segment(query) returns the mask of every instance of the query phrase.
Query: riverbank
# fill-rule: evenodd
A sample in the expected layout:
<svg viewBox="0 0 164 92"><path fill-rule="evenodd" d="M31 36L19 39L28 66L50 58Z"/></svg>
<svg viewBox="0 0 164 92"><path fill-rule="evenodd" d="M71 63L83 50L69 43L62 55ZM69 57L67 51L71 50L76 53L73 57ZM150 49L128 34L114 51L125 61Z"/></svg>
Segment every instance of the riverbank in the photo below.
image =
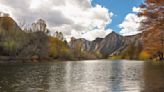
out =
<svg viewBox="0 0 164 92"><path fill-rule="evenodd" d="M77 58L71 59L57 58L44 57L44 58L33 57L29 58L19 57L12 57L4 56L0 56L0 64L16 63L33 63L48 62L54 62L63 61L61 62L66 61L75 61L90 60L101 60L104 58ZM160 61L148 60L135 60L138 61L144 61L151 62L153 64L164 64L164 61ZM129 59L114 58L108 58L108 60L127 60Z"/></svg>
<svg viewBox="0 0 164 92"><path fill-rule="evenodd" d="M14 57L4 56L0 56L0 64L9 63L34 63L45 62L49 62L64 61L75 61L88 60L92 60L103 59L101 58L74 58L70 59L58 58L44 57L43 58L35 57L28 58L22 57Z"/></svg>

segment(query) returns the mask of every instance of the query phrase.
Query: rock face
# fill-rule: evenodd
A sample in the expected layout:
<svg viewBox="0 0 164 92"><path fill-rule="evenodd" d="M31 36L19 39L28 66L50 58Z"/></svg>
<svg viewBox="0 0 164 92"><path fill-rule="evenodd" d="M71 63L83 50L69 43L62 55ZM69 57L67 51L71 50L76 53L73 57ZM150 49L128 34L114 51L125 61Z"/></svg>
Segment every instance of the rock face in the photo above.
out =
<svg viewBox="0 0 164 92"><path fill-rule="evenodd" d="M99 51L101 45L100 45L103 39L104 38L96 38L95 40L91 42L91 46L89 50L90 51L95 52Z"/></svg>
<svg viewBox="0 0 164 92"><path fill-rule="evenodd" d="M123 41L124 36L123 38L122 36L117 34L114 32L112 32L112 33L108 35L101 41L99 49L100 53L104 54L102 55L106 57L107 56L117 50L122 46L123 46L124 42L123 43L124 39Z"/></svg>
<svg viewBox="0 0 164 92"><path fill-rule="evenodd" d="M90 51L92 46L92 42L89 41L82 38L80 39L71 38L71 43L70 41L69 45L71 49L75 49L77 46L77 45L81 45L79 46L77 47L80 47L81 51Z"/></svg>
<svg viewBox="0 0 164 92"><path fill-rule="evenodd" d="M105 57L109 56L110 55L115 53L116 54L120 52L121 51L125 50L127 47L129 45L133 43L135 44L139 43L139 41L140 35L128 36L122 36L114 32L112 32L112 33L106 36L99 44L98 51Z"/></svg>
<svg viewBox="0 0 164 92"><path fill-rule="evenodd" d="M139 35L129 36L122 36L114 32L111 33L104 38L97 38L96 40L92 41L88 41L84 39L74 39L74 43L79 43L80 42L82 46L82 48L81 49L85 51L94 52L99 52L105 57L106 57L114 53L118 53L123 50L127 50L126 49L128 45L133 43L136 44L140 42L139 40L140 36L140 33ZM71 40L70 48L71 47L75 46L74 45L74 44L73 45Z"/></svg>

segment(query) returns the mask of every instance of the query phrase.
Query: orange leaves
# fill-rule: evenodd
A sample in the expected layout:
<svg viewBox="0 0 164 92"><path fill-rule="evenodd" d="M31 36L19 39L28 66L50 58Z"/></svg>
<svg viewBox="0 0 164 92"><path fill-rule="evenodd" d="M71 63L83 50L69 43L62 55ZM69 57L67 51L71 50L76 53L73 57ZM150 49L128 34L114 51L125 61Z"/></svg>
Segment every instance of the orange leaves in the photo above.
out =
<svg viewBox="0 0 164 92"><path fill-rule="evenodd" d="M146 3L151 4L149 3L153 4L160 5L164 4L164 0L147 0Z"/></svg>
<svg viewBox="0 0 164 92"><path fill-rule="evenodd" d="M151 56L158 52L159 51L161 51L161 32L163 31L164 27L163 22L164 24L164 0L146 0L144 4L139 7L144 8L145 8L145 10L139 14L137 15L141 16L145 16L147 17L146 21L145 19L142 25L141 24L142 29L147 30L147 32L143 32L143 38L142 36L144 43L143 50L149 53L150 55ZM143 55L145 58L145 52L144 52L142 53L141 54L141 59Z"/></svg>

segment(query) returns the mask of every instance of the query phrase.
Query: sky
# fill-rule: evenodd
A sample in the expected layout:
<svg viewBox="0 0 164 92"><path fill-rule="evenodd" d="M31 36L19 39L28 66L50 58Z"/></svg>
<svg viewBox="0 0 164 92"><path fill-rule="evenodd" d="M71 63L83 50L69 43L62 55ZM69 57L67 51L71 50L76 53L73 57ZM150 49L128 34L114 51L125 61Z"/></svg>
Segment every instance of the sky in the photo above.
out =
<svg viewBox="0 0 164 92"><path fill-rule="evenodd" d="M99 4L106 8L110 11L114 13L115 16L112 17L112 23L109 25L107 25L107 28L112 28L115 32L119 33L119 32L121 29L117 26L124 21L124 19L127 15L128 14L133 12L133 8L135 7L139 7L143 2L143 0L93 0L92 3L93 7L94 6L97 4Z"/></svg>
<svg viewBox="0 0 164 92"><path fill-rule="evenodd" d="M61 31L64 35L67 40L70 40L71 37L80 38L84 38L91 41L97 38L97 37L102 38L103 38L109 34L113 31L125 36L140 33L138 29L140 25L140 22L145 18L141 17L139 17L136 15L139 11L143 10L138 7L144 1L142 0L0 0L0 11L2 12L9 13L12 18L17 21L18 25L23 19L25 21L27 25L30 25L38 19L40 18L46 21L48 27L46 27L50 30L51 34L53 34L57 31Z"/></svg>

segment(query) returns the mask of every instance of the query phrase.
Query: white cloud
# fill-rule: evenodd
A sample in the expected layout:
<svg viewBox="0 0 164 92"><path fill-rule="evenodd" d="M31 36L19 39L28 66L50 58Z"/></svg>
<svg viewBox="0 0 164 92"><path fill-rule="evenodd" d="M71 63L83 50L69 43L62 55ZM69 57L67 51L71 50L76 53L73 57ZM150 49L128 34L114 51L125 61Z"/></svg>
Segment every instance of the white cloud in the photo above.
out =
<svg viewBox="0 0 164 92"><path fill-rule="evenodd" d="M1 4L0 3L0 7L5 6L10 12L14 16L15 20L20 21L16 19L18 19L21 17L22 17L27 20L25 21L29 24L36 20L36 19L41 18L47 21L49 27L52 33L55 31L62 31L64 34L66 38L70 38L71 36L76 37L83 37L89 40L91 39L86 36L84 36L84 33L88 34L96 32L94 31L97 30L102 30L99 32L106 33L106 31L104 30L107 24L111 23L112 19L111 18L113 15L113 13L108 11L109 10L99 5L93 6L91 5L91 1L93 0L13 0L0 0ZM105 33L104 35L101 35L101 37L104 37ZM93 35L91 35L95 37L92 38L95 38L96 37ZM99 37L99 35L96 36Z"/></svg>
<svg viewBox="0 0 164 92"><path fill-rule="evenodd" d="M6 13L12 14L12 9L8 6L4 5L0 3L0 12L8 12ZM12 16L13 15L11 15L11 16Z"/></svg>
<svg viewBox="0 0 164 92"><path fill-rule="evenodd" d="M119 25L120 29L121 28L120 34L125 36L139 34L137 33L141 33L141 31L139 31L140 23L144 18L145 20L145 17L139 17L135 14L134 13L130 13L125 17L124 21L120 24Z"/></svg>
<svg viewBox="0 0 164 92"><path fill-rule="evenodd" d="M141 8L137 7L133 7L132 10L132 11L137 13L141 11Z"/></svg>
<svg viewBox="0 0 164 92"><path fill-rule="evenodd" d="M133 12L138 13L143 11L145 9L143 8L137 7L133 7L132 10Z"/></svg>
<svg viewBox="0 0 164 92"><path fill-rule="evenodd" d="M90 31L82 35L81 38L85 38L89 40L90 41L95 40L97 38L104 38L105 37L112 32L112 29L108 29L104 31L105 30L99 30L95 29L97 30Z"/></svg>

